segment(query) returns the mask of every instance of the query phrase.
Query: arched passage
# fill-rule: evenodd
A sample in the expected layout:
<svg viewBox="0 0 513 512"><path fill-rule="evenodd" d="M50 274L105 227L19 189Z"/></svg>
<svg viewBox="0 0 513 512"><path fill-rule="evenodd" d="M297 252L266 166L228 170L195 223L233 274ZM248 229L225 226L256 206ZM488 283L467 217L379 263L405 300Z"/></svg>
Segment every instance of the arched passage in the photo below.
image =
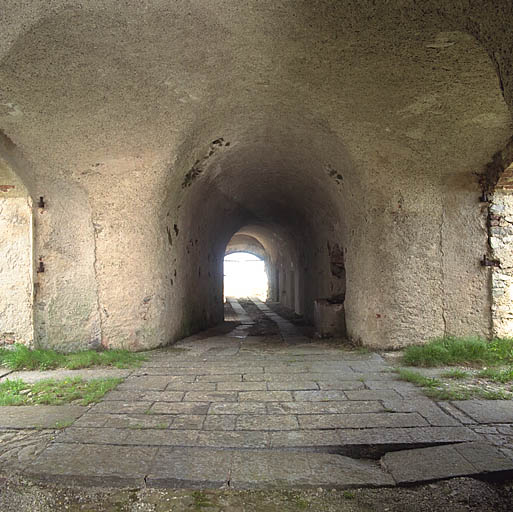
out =
<svg viewBox="0 0 513 512"><path fill-rule="evenodd" d="M0 126L34 163L38 195L46 196L49 205L36 224L37 247L48 261L36 300L38 339L44 344L66 349L87 345L139 349L165 344L222 320L222 262L229 239L243 229L276 252L279 299L311 319L314 299L343 295L349 336L372 347L398 347L446 334L491 334L490 274L479 264L488 243L485 208L477 200L481 193L477 175L511 136L511 99L511 34L506 3L487 3L465 10L459 2L329 2L247 3L224 2L221 10L204 0L182 3L156 2L149 6L129 0L120 11L118 2L106 0L100 8L56 1L50 13L41 2L31 2L30 25L22 21L29 7L21 6L0 21L1 32L9 35L0 41Z"/></svg>

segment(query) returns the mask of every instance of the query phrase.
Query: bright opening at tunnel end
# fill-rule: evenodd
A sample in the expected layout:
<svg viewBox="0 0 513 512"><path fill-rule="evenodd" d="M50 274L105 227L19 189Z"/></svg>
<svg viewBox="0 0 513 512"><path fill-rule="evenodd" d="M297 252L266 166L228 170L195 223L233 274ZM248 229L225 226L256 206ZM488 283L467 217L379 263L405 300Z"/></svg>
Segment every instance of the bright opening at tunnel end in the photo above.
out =
<svg viewBox="0 0 513 512"><path fill-rule="evenodd" d="M267 300L268 288L268 280L265 268L265 264L263 260L252 254L243 252L237 252L226 255L224 259L224 297L234 297L238 298L247 297L256 297L263 301Z"/></svg>

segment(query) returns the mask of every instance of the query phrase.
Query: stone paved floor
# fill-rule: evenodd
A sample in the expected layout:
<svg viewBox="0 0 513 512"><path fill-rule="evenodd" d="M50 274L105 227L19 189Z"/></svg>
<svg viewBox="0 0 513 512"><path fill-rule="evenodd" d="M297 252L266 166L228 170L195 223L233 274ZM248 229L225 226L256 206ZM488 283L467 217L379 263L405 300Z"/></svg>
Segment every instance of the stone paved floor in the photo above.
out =
<svg viewBox="0 0 513 512"><path fill-rule="evenodd" d="M343 350L338 346L305 338L289 321L272 312L265 304L255 301L259 311L278 325L280 334L264 336L246 336L256 319L251 318L238 302L231 300L231 318L240 320L241 324L227 334L219 335L215 330L191 337L169 348L153 352L149 361L131 373L119 387L107 395L102 402L89 408L68 428L55 434L44 446L18 465L35 478L64 479L88 484L187 487L221 487L246 488L275 486L326 487L380 486L456 476L513 470L513 408L511 402L458 402L438 404L425 397L411 384L398 381L379 354Z"/></svg>

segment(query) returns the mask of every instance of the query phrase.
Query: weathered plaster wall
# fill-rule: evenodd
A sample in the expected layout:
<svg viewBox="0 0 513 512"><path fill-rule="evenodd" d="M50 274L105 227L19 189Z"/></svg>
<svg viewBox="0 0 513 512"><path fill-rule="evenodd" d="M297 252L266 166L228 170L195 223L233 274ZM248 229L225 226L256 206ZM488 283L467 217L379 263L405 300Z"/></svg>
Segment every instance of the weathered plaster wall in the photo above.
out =
<svg viewBox="0 0 513 512"><path fill-rule="evenodd" d="M0 26L0 128L33 165L32 197L44 196L48 207L35 215L36 257L42 256L47 271L38 278L35 308L35 333L39 344L66 349L99 345L140 349L164 344L222 320L222 261L227 243L242 227L258 239L275 260L282 301L311 317L314 298L344 294L348 334L370 346L401 346L445 334L491 334L491 297L488 271L478 264L487 244L486 212L478 201L481 190L476 176L511 136L513 15L510 1L482 2L428 0L317 2L283 0L126 2L65 0L4 1ZM333 257L341 268L333 274Z"/></svg>
<svg viewBox="0 0 513 512"><path fill-rule="evenodd" d="M32 201L24 185L12 171L5 161L0 158L0 311L0 344L18 342L32 345L34 336L33 329L33 261L32 257L33 245L32 214Z"/></svg>

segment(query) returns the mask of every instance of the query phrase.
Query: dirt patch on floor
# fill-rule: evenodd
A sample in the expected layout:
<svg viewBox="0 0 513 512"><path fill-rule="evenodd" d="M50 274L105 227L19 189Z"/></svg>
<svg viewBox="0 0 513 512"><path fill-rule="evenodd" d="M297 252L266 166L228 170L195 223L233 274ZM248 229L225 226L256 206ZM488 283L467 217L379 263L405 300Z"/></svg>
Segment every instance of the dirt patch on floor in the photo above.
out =
<svg viewBox="0 0 513 512"><path fill-rule="evenodd" d="M419 486L404 488L359 489L343 491L325 490L216 491L148 489L104 489L37 485L18 478L0 479L0 511L5 512L115 512L285 512L307 511L324 512L368 512L372 511L393 512L405 511L434 512L449 510L453 512L510 512L513 508L513 483L490 483L468 478L461 478Z"/></svg>

